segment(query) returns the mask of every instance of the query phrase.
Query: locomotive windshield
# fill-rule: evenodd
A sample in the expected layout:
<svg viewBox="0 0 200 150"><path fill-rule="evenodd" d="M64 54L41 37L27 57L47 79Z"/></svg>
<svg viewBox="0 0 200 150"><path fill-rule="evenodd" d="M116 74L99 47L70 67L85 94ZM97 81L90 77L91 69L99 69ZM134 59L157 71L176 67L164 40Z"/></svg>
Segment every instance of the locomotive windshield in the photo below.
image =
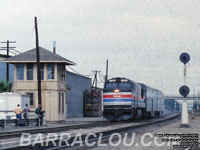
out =
<svg viewBox="0 0 200 150"><path fill-rule="evenodd" d="M129 92L134 90L135 89L133 84L130 80L122 78L112 78L114 79L107 80L104 86L104 92L113 92L113 90L118 89L122 92Z"/></svg>
<svg viewBox="0 0 200 150"><path fill-rule="evenodd" d="M109 88L113 89L118 88L131 88L131 83L129 82L122 82L118 83L114 82L109 82L105 84L105 88Z"/></svg>
<svg viewBox="0 0 200 150"><path fill-rule="evenodd" d="M106 83L105 86L105 88L117 88L117 86L118 88L117 83Z"/></svg>
<svg viewBox="0 0 200 150"><path fill-rule="evenodd" d="M124 83L122 82L118 84L119 88L131 88L131 83Z"/></svg>

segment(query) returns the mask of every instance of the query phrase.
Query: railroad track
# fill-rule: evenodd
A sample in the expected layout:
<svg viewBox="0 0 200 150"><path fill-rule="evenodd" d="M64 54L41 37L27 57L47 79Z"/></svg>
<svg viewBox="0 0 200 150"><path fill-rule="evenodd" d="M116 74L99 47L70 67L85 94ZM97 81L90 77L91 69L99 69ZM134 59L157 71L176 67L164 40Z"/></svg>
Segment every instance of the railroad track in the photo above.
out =
<svg viewBox="0 0 200 150"><path fill-rule="evenodd" d="M18 131L12 131L8 132L0 133L0 139L6 139L16 137L21 137L22 133L28 133L32 134L43 133L53 133L62 131L66 131L74 129L78 129L82 128L83 129L92 127L101 126L106 126L112 124L111 122L94 122L96 123L91 123L76 125L70 125L55 127L42 128L34 129L30 129ZM114 122L113 124L115 124Z"/></svg>
<svg viewBox="0 0 200 150"><path fill-rule="evenodd" d="M97 136L98 137L88 139L87 142L91 142L90 143L94 142L98 142L100 136L101 136L101 140L102 142L108 140L110 136L114 133L119 133L120 135L124 135L126 133L131 133L136 132L136 131L145 129L154 127L156 125L163 125L167 123L171 123L171 121L176 119L181 117L179 116L181 115L177 115L175 116L174 116L164 120L155 121L147 123L144 123L139 125L126 127L112 130L108 131L101 132L95 133ZM77 144L73 146L70 147L65 145L49 148L44 149L46 150L65 150L66 148L77 149L88 149L88 146L84 143L86 143L85 137L87 137L84 135L82 136L83 146L81 146ZM96 144L93 146L91 147L95 147L97 146Z"/></svg>
<svg viewBox="0 0 200 150"><path fill-rule="evenodd" d="M0 134L0 139L6 139L16 137L21 137L22 133L28 133L32 134L43 133L53 133L62 131L66 131L74 129L84 129L92 127L96 127L100 126L100 127L109 125L113 124L111 125L122 123L129 123L132 121L126 121L114 122L107 121L103 122L100 122L90 123L75 125L67 125L55 127L46 127L48 128L44 127L35 129L34 127L34 129L30 129L15 131L9 131L1 133ZM150 120L145 120L138 119L138 120L133 121L135 122L147 122Z"/></svg>
<svg viewBox="0 0 200 150"><path fill-rule="evenodd" d="M131 126L131 124L127 126L123 127L117 127L113 129L111 128L110 130L102 131L98 131L94 133L98 136L94 137L91 137L86 140L91 142L93 141L97 141L101 135L102 139L104 139L108 138L111 134L115 133L119 133L121 134L136 131L140 129L146 128L152 126L156 124L159 124L171 121L180 117L180 114L177 114L169 117L161 118L160 119L147 122L140 122L139 124L135 125L134 126L134 121ZM13 149L18 150L18 149L23 150L32 149L36 150L35 149L43 150L42 149L50 150L65 149L70 147L65 144L67 143L65 143L62 145L58 146L53 145L54 144L50 142L48 146L41 146L41 143L33 145L25 146L18 146L9 148L9 149ZM82 141L87 141L85 140L87 135L87 134L82 134L81 137ZM73 137L71 137L69 141L68 139L69 146L74 140L75 136ZM54 142L58 145L59 141L59 137L58 139L54 140ZM45 141L48 139L45 137L44 136L43 141ZM92 127L103 126L99 124L95 126ZM78 129L80 129L80 125L79 127L75 127ZM78 145L74 144L73 147ZM105 123L104 126L106 125ZM107 124L110 125L112 124ZM53 132L52 130L51 132ZM71 146L70 148L72 148ZM49 130L48 131L49 133Z"/></svg>

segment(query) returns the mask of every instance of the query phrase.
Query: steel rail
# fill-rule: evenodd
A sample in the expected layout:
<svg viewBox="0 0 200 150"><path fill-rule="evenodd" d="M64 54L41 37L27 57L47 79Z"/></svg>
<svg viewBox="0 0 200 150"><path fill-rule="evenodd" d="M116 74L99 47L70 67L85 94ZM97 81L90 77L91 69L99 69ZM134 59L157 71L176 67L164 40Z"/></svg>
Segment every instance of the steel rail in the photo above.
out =
<svg viewBox="0 0 200 150"><path fill-rule="evenodd" d="M108 131L103 132L95 133L97 136L98 137L88 139L87 142L96 142L100 139L99 138L100 133L103 133L103 136L100 138L104 140L109 139L110 136L114 133L118 133L122 135L126 134L124 133L129 133L143 129L145 129L150 128L156 124L158 124L156 125L166 124L166 122L170 122L178 118L180 118L180 115L176 115L178 116L171 117L164 120L162 120L146 123L138 125L127 127L116 129ZM45 149L46 150L56 150L69 148L73 148L78 149L76 148L81 148L81 146L79 146L77 147L78 144L73 146L72 147L64 145L56 147ZM84 145L85 143L85 137L87 137L83 135L82 139L83 143ZM88 147L85 145L83 147L82 145L82 149L84 147ZM92 147L94 147L98 146L96 145L94 146Z"/></svg>
<svg viewBox="0 0 200 150"><path fill-rule="evenodd" d="M23 134L21 133L28 133L32 134L43 133L52 133L57 132L66 131L74 129L80 129L80 128L84 129L92 127L103 126L109 125L113 123L109 122L94 122L96 123L91 123L75 125L68 125L56 127L49 127L45 128L45 127L35 129L34 127L34 129L30 129L15 131L8 131L1 133L0 134L0 139L6 139L10 138L19 137ZM113 124L115 124L114 122Z"/></svg>
<svg viewBox="0 0 200 150"><path fill-rule="evenodd" d="M95 133L97 136L97 138L92 138L91 136L88 140L90 141L95 140L97 140L101 133L102 135L103 133L103 138L109 137L111 134L116 133L123 133L132 131L137 130L142 128L146 128L153 125L163 123L169 121L171 121L180 117L180 114L178 114L165 118L160 118L159 120L148 122L142 122L141 124L135 125L129 125L126 127L121 127L114 129L106 131L99 132ZM66 145L56 146L54 146L51 142L50 145L46 146L41 146L41 144L37 144L34 146L28 145L30 146L19 146L11 147L8 149L19 150L25 150L29 149L29 150L33 149L44 150L42 149L51 150L64 149L69 148L73 148ZM82 140L85 141L87 135L85 134L81 136ZM73 141L75 137L73 137L68 141L70 145ZM59 138L54 141L57 143L59 143ZM45 141L46 137L42 140ZM102 126L101 124L100 126ZM76 144L75 146L77 146Z"/></svg>

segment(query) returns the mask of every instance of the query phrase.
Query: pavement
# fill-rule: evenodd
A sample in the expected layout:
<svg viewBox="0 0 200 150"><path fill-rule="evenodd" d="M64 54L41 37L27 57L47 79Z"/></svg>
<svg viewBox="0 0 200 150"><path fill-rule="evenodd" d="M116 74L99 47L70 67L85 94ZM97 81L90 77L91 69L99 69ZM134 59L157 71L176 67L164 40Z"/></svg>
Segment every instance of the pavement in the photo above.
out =
<svg viewBox="0 0 200 150"><path fill-rule="evenodd" d="M71 117L73 118L68 118L67 117L66 122L95 122L102 121L106 121L106 119L102 117Z"/></svg>
<svg viewBox="0 0 200 150"><path fill-rule="evenodd" d="M110 125L102 126L101 127L97 126L89 128L80 128L70 129L66 131L56 131L56 135L60 136L61 135L64 133L70 134L72 137L76 137L79 134L84 135L88 135L90 133L95 133L108 131L112 130L116 130L120 128L123 128L138 125L145 123L146 122L137 121L139 122L134 122L124 123L118 124L118 123ZM21 139L23 139L23 135L22 137L12 137L8 139L3 139L5 138L0 139L0 149L5 149L18 147L20 144ZM32 143L33 144L37 139L38 134L30 134ZM44 140L45 141L48 135L48 133L43 133L42 136ZM27 131L26 133L25 129L23 130L25 134L30 132ZM86 123L84 121L80 123L84 123L82 124ZM92 121L96 119L91 119ZM149 122L149 120L145 120L148 122ZM99 123L100 125L100 122L96 122ZM49 130L51 130L47 128L49 127L46 128ZM157 120L156 117L155 120ZM84 120L83 118L82 120ZM81 148L82 150L82 147Z"/></svg>
<svg viewBox="0 0 200 150"><path fill-rule="evenodd" d="M98 127L100 126L90 128L82 129L83 128L77 129L71 129L65 132L61 131L55 133L58 135L62 135L60 134L67 133L72 135L70 136L75 136L79 133L86 135L89 133L94 133L107 131L119 129L119 127L122 128L138 125L147 122L149 122L149 120L143 120L142 123L139 119L138 121L126 123L116 124L114 124L106 126ZM102 120L102 118L73 118L73 119L58 124L48 124L45 126L39 128L46 128L49 130L51 130L47 128L53 127L68 126L66 125L72 126L76 124L85 124L95 122L99 123L101 122L97 122ZM3 148L9 148L17 146L19 146L19 144L21 140L21 138L17 137L12 137L8 139L0 139L0 149ZM8 129L5 129L4 132L6 132L6 130L10 132L22 130L25 134L26 133L27 127L19 127L12 130ZM32 134L31 136L31 140L33 141L38 138L36 137L39 135L35 134ZM105 147L99 147L97 148L104 149L112 149L114 148L113 147L109 145ZM117 148L126 149L128 147L123 147L123 145L119 145ZM41 135L45 137L48 135L45 133ZM157 118L155 118L150 121L157 120ZM38 127L36 127L31 129L35 130L33 129L38 129ZM115 146L114 149L116 149L116 148ZM86 120L87 122L87 123L85 122ZM29 133L28 130L27 133ZM142 132L144 131L143 129ZM129 140L131 139L130 137ZM166 115L165 117L167 117ZM69 123L67 122L69 121Z"/></svg>
<svg viewBox="0 0 200 150"><path fill-rule="evenodd" d="M188 148L184 148L180 149L175 148L172 146L178 144L175 142L164 142L160 141L165 138L161 137L158 137L158 133L159 135L170 134L177 134L175 133L182 134L196 134L200 135L200 116L196 116L193 120L190 116L189 123L190 127L188 128L180 128L181 123L181 119L174 122L163 124L165 125L156 125L152 128L150 128L138 131L128 136L126 140L124 140L124 136L123 138L119 145L115 146L111 145L107 140L106 145L107 146L101 146L93 148L95 150L143 150L189 150ZM119 140L114 138L113 143L117 143ZM193 150L200 150L200 148L193 148ZM125 141L125 143L129 143L131 144L125 146L124 142ZM159 145L163 143L165 145ZM144 144L149 144L148 146ZM133 136L135 133L135 137ZM199 140L199 138L196 139Z"/></svg>
<svg viewBox="0 0 200 150"><path fill-rule="evenodd" d="M34 130L40 128L49 128L66 126L77 125L91 123L96 122L100 122L105 121L107 120L101 117L74 117L72 118L67 118L66 121L60 122L48 122L44 125L40 127L35 126L37 125L23 126L15 127L13 123L13 125L9 125L5 128L1 128L0 126L0 134L5 133L17 131Z"/></svg>

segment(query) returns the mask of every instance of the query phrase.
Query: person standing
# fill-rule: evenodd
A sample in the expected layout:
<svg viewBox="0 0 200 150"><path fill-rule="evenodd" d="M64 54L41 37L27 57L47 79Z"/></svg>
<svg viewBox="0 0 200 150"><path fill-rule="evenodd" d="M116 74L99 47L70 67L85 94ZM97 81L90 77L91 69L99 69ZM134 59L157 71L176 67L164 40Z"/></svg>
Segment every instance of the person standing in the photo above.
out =
<svg viewBox="0 0 200 150"><path fill-rule="evenodd" d="M39 118L40 118L42 114L42 111L41 104L39 104L35 111L35 113L38 119Z"/></svg>
<svg viewBox="0 0 200 150"><path fill-rule="evenodd" d="M17 119L21 119L22 110L19 104L18 103L17 108L16 106L14 113L15 111L16 117Z"/></svg>
<svg viewBox="0 0 200 150"><path fill-rule="evenodd" d="M29 114L30 110L28 106L28 104L26 104L23 112L24 114L24 119L28 119L29 118Z"/></svg>
<svg viewBox="0 0 200 150"><path fill-rule="evenodd" d="M41 104L39 104L35 111L35 113L37 117L37 119L38 117L40 121L40 125L42 125L43 118L42 113L42 109Z"/></svg>

